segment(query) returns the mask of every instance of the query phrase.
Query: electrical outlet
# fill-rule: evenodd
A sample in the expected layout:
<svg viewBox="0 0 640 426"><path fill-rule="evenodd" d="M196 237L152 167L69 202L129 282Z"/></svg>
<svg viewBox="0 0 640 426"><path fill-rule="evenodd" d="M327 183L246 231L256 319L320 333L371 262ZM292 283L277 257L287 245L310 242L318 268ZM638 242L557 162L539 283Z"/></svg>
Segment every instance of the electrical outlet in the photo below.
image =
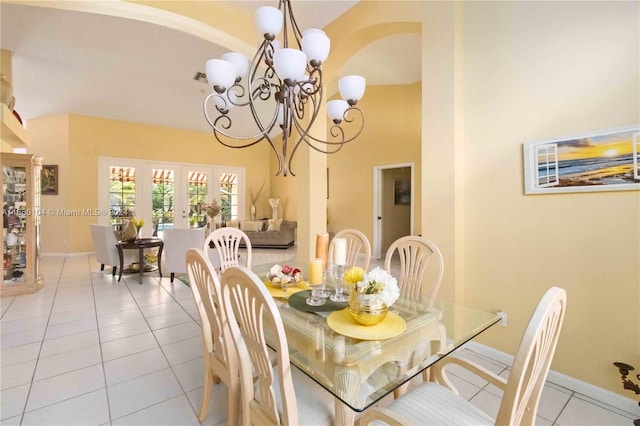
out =
<svg viewBox="0 0 640 426"><path fill-rule="evenodd" d="M502 311L499 311L498 309L497 313L501 318L497 325L500 325L506 327L507 325L507 313Z"/></svg>

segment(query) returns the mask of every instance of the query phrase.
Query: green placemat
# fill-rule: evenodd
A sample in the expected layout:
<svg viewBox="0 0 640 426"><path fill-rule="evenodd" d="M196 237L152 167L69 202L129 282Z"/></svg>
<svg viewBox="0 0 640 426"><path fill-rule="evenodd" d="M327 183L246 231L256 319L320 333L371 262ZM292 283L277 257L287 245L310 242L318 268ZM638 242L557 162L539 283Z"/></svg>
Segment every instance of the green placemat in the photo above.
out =
<svg viewBox="0 0 640 426"><path fill-rule="evenodd" d="M186 285L190 287L190 284L188 276L184 275L180 275L176 277L178 280L182 282Z"/></svg>
<svg viewBox="0 0 640 426"><path fill-rule="evenodd" d="M320 306L311 306L306 304L306 299L311 296L311 290L305 290L292 294L288 299L288 304L294 308L300 310L310 312L327 312L340 310L346 308L348 304L347 302L342 303L334 302L327 298L325 304Z"/></svg>

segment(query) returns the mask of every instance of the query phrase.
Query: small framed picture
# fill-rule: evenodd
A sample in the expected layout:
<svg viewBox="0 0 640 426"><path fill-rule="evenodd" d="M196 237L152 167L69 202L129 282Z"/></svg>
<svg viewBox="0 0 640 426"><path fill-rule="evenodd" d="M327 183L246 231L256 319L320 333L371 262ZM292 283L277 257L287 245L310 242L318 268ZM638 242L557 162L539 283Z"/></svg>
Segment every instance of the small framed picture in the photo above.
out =
<svg viewBox="0 0 640 426"><path fill-rule="evenodd" d="M41 194L46 195L58 195L58 186L59 180L58 169L58 165L43 165L41 172Z"/></svg>
<svg viewBox="0 0 640 426"><path fill-rule="evenodd" d="M411 184L409 180L394 180L394 205L407 205L411 204Z"/></svg>

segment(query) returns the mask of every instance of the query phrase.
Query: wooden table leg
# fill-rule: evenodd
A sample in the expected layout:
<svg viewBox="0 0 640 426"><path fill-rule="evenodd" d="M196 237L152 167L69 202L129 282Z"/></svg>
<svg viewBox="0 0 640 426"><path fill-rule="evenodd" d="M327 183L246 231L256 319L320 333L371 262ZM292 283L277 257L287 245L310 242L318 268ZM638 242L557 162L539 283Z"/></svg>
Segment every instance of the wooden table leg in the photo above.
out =
<svg viewBox="0 0 640 426"><path fill-rule="evenodd" d="M144 263L144 248L140 245L139 252L139 284L143 283Z"/></svg>
<svg viewBox="0 0 640 426"><path fill-rule="evenodd" d="M162 253L163 249L163 245L162 243L159 247L159 249L157 259L157 263L159 275L162 278L161 261Z"/></svg>
<svg viewBox="0 0 640 426"><path fill-rule="evenodd" d="M119 256L119 265L120 269L119 271L118 282L120 282L122 276L123 270L123 250L119 243L118 245L117 243L118 254Z"/></svg>

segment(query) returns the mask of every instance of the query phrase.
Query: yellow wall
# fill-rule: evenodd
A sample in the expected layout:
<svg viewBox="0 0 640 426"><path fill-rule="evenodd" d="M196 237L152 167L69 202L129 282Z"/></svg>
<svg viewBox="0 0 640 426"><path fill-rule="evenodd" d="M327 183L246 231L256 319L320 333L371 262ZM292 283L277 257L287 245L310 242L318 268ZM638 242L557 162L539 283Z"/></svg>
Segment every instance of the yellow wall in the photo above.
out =
<svg viewBox="0 0 640 426"><path fill-rule="evenodd" d="M568 291L568 307L565 324L552 368L568 375L623 394L616 369L611 365L613 361L637 362L640 351L640 324L638 310L640 303L640 195L638 191L534 195L523 195L522 143L638 123L640 115L638 2L468 2L464 9L464 162L454 165L464 169L464 299L467 304L491 310L502 309L509 315L509 327L496 327L478 339L483 343L512 354L534 305L548 287L556 284Z"/></svg>
<svg viewBox="0 0 640 426"><path fill-rule="evenodd" d="M372 242L373 236L373 166L411 162L415 163L415 186L414 215L415 219L414 233L418 235L421 231L420 211L421 199L421 159L420 134L421 130L420 117L421 112L420 103L421 89L419 83L407 86L377 86L367 87L364 97L358 104L365 113L365 128L362 134L354 141L344 146L340 152L326 156L329 170L329 197L328 201L329 219L328 230L333 233L345 228L360 229Z"/></svg>
<svg viewBox="0 0 640 426"><path fill-rule="evenodd" d="M247 188L259 188L263 181L270 187L269 165L263 160L267 157L266 144L241 150L227 148L217 143L211 135L206 133L75 115L30 120L29 127L33 140L32 152L41 153L45 158L45 164L60 164L60 194L56 196L42 196L43 209L63 207L70 209L98 209L98 156L190 163L246 167ZM68 253L93 251L89 231L89 224L98 222L96 217L78 216L71 217L55 216L42 219L42 251L46 253ZM247 190L245 216L249 217L250 198Z"/></svg>

